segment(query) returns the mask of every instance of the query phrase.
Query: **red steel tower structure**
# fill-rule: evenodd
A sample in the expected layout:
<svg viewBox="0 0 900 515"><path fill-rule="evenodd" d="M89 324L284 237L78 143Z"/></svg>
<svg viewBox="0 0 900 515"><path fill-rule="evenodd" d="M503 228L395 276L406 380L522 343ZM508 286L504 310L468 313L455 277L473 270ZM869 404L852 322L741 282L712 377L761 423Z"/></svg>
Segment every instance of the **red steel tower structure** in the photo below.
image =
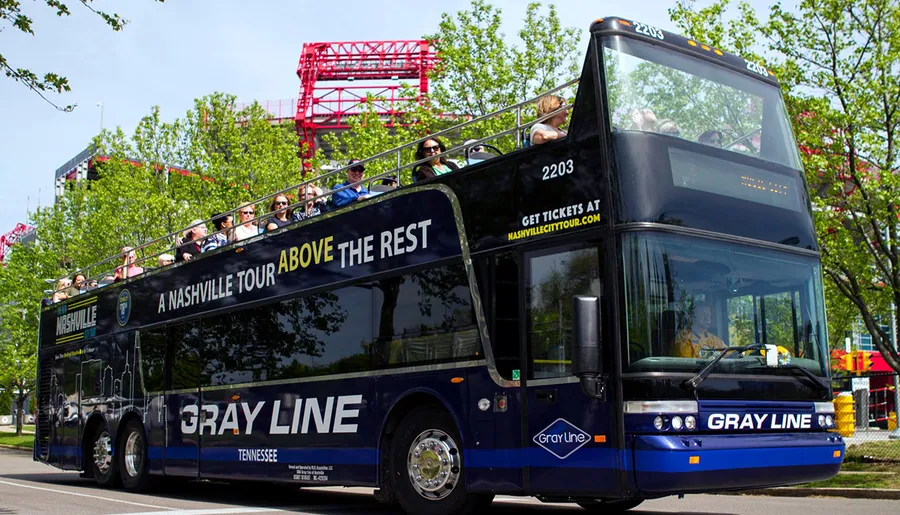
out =
<svg viewBox="0 0 900 515"><path fill-rule="evenodd" d="M34 228L22 223L17 223L13 229L4 234L0 235L0 261L5 267L5 260L12 246L18 243L30 233Z"/></svg>
<svg viewBox="0 0 900 515"><path fill-rule="evenodd" d="M420 100L429 90L428 72L433 69L437 60L436 50L425 40L399 40L393 41L322 42L304 43L297 71L301 82L295 119L302 159L308 160L322 144L316 138L319 131L348 129L347 117L360 114L369 92L376 98L375 108L378 114L386 120L403 113L397 110L398 103L410 100ZM418 92L415 98L402 98L400 80L418 79ZM353 82L353 85L321 85L322 82Z"/></svg>

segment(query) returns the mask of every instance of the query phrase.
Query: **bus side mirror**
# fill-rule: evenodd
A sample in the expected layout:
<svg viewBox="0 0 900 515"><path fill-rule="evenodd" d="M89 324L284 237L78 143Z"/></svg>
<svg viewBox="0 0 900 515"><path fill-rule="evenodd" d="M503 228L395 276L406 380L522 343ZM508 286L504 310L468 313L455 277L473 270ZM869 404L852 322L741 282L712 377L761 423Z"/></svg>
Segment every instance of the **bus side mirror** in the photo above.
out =
<svg viewBox="0 0 900 515"><path fill-rule="evenodd" d="M600 299L595 296L573 296L573 323L574 337L573 352L573 373L580 379L582 388L586 394L592 397L605 400L605 380L601 377L602 365L602 347L600 334L601 322Z"/></svg>

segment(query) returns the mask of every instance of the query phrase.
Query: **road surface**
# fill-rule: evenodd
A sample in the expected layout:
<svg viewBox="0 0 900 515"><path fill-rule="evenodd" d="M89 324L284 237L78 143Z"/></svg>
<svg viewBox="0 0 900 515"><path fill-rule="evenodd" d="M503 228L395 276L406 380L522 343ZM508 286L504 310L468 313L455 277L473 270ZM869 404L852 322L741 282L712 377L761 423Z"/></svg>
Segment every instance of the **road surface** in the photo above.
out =
<svg viewBox="0 0 900 515"><path fill-rule="evenodd" d="M60 515L164 514L171 515L246 514L264 513L308 515L343 514L400 514L399 509L378 504L368 489L313 488L297 490L264 485L237 485L184 481L173 482L150 495L131 494L120 490L97 488L92 481L80 478L77 473L64 472L31 460L31 454L0 448L0 515L26 515L37 514ZM843 515L862 515L896 513L897 501L809 498L786 498L728 495L689 495L680 500L674 497L645 502L630 513L647 515L667 513L733 515L756 515L814 513L839 513ZM587 513L574 505L545 504L533 499L498 497L492 506L491 514L538 514L542 515Z"/></svg>

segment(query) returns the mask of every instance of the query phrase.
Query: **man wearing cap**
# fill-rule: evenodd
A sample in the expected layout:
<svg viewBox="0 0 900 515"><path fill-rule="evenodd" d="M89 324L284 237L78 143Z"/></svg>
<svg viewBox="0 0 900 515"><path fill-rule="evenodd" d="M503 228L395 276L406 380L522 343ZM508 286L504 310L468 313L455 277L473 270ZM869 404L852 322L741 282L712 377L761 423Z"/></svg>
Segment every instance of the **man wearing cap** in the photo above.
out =
<svg viewBox="0 0 900 515"><path fill-rule="evenodd" d="M336 207L342 207L358 200L368 198L371 193L361 184L364 174L364 165L351 166L347 171L347 180L334 188L341 191L336 191L332 196L332 201ZM359 159L351 159L348 164L351 165L360 161ZM349 185L350 187L343 189L339 189Z"/></svg>

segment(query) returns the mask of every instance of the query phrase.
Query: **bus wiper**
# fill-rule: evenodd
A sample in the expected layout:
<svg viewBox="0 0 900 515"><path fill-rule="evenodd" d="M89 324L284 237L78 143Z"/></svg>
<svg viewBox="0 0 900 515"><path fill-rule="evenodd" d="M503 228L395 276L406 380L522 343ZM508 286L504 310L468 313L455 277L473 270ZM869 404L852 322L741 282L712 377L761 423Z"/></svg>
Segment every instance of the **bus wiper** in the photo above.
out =
<svg viewBox="0 0 900 515"><path fill-rule="evenodd" d="M698 386L708 377L714 367L724 356L730 352L741 352L754 349L765 349L765 345L759 343L756 343L745 346L729 346L724 349L708 364L697 374L693 377L683 382L680 386L690 392L695 391Z"/></svg>
<svg viewBox="0 0 900 515"><path fill-rule="evenodd" d="M818 390L826 397L829 390L829 386L825 384L814 374L806 368L795 364L785 364L780 366L777 368L792 370L798 370L815 384Z"/></svg>

